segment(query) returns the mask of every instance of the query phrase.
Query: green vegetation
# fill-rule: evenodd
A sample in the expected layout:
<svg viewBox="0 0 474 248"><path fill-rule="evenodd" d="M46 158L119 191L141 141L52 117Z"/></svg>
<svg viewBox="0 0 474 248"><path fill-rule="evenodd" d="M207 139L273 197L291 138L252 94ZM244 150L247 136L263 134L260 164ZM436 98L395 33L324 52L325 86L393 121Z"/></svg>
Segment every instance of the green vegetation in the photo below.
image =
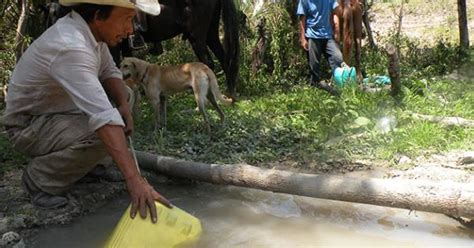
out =
<svg viewBox="0 0 474 248"><path fill-rule="evenodd" d="M257 35L242 37L243 50L241 72L241 100L233 107L225 108L227 120L223 126L219 125L217 116L213 115L214 124L211 138L205 133L199 113L191 110L195 107L193 98L185 94L170 98L167 129L153 136L147 135L152 131L153 115L147 103L143 103L144 112L137 122L137 140L142 148L164 155L205 162L236 163L241 161L254 164L285 160L291 160L303 166L310 161L331 158L374 158L392 161L399 153L411 157L456 149L473 149L472 141L474 134L472 129L458 128L444 128L437 124L413 120L408 113L413 112L444 116L455 116L474 119L472 107L474 88L471 81L448 79L444 76L468 61L459 56L458 48L449 41L441 40L434 46L423 45L422 41L411 40L407 37L387 37L383 42L391 42L401 47L401 68L405 95L401 103L397 103L387 91L374 94L364 93L354 87L345 88L341 99L333 98L321 91L308 86L306 58L295 42L296 29L290 26L292 22L281 6L271 4L271 11L264 9L257 17L265 17L268 21L276 16L282 20L268 25L270 64L264 65L255 75L251 71L251 54L255 46ZM368 75L386 75L387 57L382 51L365 49L363 59ZM394 122L388 133L384 133L380 124L385 116ZM160 61L176 61L177 52L173 50L161 56ZM286 59L271 51L283 51ZM219 81L225 81L222 74Z"/></svg>
<svg viewBox="0 0 474 248"><path fill-rule="evenodd" d="M290 162L298 168L304 168L313 162L331 159L376 159L392 161L391 165L396 167L395 158L400 155L413 157L456 149L473 150L474 130L470 128L453 127L447 128L438 124L415 120L410 117L410 112L442 116L456 116L474 120L474 88L473 75L469 75L474 64L474 52L464 58L453 40L441 39L434 46L403 36L385 36L380 45L390 42L399 46L403 89L403 98L395 101L386 90L376 93L365 93L354 86L345 87L341 98L333 98L323 91L308 86L309 77L305 55L298 45L296 25L283 5L271 4L253 16L253 6L242 4L240 7L248 17L247 27L241 34L240 100L232 107L223 107L226 117L225 123L219 124L217 114L209 107L212 124L212 136L208 135L204 128L202 118L195 108L194 98L189 94L180 94L169 98L167 129L160 132L153 133L153 113L147 101L141 103L141 113L137 119L134 139L136 149L152 151L157 154L210 163L246 163L263 166L275 162ZM164 43L165 53L159 57L146 57L150 61L162 64L173 64L196 60L187 42L175 39ZM363 47L363 65L368 75L387 75L387 58L384 52ZM256 72L252 72L252 53L258 38L255 27L264 16L266 20L268 44L262 67ZM16 164L23 164L26 159L12 152L4 137L0 135L0 173ZM225 89L223 72L217 73L222 89ZM1 50L1 58L10 61Z"/></svg>
<svg viewBox="0 0 474 248"><path fill-rule="evenodd" d="M12 149L12 148L5 134L0 132L0 175L3 175L3 173L12 169L22 167L27 162L27 158L21 154Z"/></svg>

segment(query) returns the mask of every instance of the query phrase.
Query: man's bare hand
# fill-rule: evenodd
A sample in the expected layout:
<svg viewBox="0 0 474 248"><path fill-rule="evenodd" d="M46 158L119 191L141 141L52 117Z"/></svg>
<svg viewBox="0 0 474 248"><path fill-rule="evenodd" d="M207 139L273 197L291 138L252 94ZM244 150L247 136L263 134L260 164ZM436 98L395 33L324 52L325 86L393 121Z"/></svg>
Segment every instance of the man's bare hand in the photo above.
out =
<svg viewBox="0 0 474 248"><path fill-rule="evenodd" d="M306 51L307 51L309 50L308 45L308 40L305 38L301 39L300 38L300 43L302 48Z"/></svg>
<svg viewBox="0 0 474 248"><path fill-rule="evenodd" d="M125 123L124 132L126 136L130 136L133 132L134 128L133 119L130 109L128 106L129 105L122 105L118 107L119 112L121 115Z"/></svg>
<svg viewBox="0 0 474 248"><path fill-rule="evenodd" d="M150 210L151 218L153 223L157 223L157 212L155 204L155 200L158 201L167 207L172 208L171 203L164 197L160 194L154 190L152 186L142 178L138 177L139 178L127 180L127 187L132 199L132 203L130 215L132 219L134 219L139 209L140 215L142 218L146 218L147 214L147 208L151 209Z"/></svg>

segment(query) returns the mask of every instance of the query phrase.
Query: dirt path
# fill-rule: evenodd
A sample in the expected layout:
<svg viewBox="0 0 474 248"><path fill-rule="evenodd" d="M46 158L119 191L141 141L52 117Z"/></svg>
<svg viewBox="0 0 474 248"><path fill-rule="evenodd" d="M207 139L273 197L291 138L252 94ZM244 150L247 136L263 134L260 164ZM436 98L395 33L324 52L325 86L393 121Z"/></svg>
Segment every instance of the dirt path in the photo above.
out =
<svg viewBox="0 0 474 248"><path fill-rule="evenodd" d="M457 5L455 0L434 0L430 1L412 1L404 6L402 26L402 33L413 39L418 39L423 42L433 43L441 39L449 41L458 42L459 39ZM394 31L398 23L398 14L400 10L399 6L388 2L374 5L370 11L371 21L371 26L374 32L375 37L379 41ZM466 0L467 7L470 44L474 43L474 7L474 0ZM431 8L426 8L426 6L431 6Z"/></svg>

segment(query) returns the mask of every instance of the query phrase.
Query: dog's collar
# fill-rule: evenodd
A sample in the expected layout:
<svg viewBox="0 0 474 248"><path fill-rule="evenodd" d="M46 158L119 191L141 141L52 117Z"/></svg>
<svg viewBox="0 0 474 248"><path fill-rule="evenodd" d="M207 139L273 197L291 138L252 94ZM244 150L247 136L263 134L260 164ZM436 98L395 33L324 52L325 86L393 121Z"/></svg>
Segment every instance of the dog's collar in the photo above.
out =
<svg viewBox="0 0 474 248"><path fill-rule="evenodd" d="M140 83L144 83L142 84L146 83L144 81L148 71L148 66L147 66L143 75L140 81Z"/></svg>

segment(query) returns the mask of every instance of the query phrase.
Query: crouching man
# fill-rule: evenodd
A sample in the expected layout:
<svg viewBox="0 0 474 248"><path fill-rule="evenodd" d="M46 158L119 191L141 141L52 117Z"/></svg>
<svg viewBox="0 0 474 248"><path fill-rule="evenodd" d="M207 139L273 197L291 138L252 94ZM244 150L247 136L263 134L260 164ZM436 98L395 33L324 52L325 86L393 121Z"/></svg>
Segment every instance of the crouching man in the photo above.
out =
<svg viewBox="0 0 474 248"><path fill-rule="evenodd" d="M6 110L0 122L5 126L10 140L14 148L32 157L22 177L23 183L34 205L43 208L57 208L67 204L67 199L64 195L72 185L94 168L97 163L109 154L118 166L124 178L132 200L131 217L135 217L137 210L144 218L149 208L153 222L157 217L154 201L157 200L168 206L171 204L140 176L132 156L127 147L126 135L130 135L133 130L133 122L121 73L114 63L107 46L114 46L132 33L132 22L136 7L148 13L158 15L160 8L156 0L148 0L146 5L140 0L132 1L126 0L60 0L60 4L72 7L72 11L48 29L27 49L14 69L6 99ZM114 102L115 106L109 100Z"/></svg>

